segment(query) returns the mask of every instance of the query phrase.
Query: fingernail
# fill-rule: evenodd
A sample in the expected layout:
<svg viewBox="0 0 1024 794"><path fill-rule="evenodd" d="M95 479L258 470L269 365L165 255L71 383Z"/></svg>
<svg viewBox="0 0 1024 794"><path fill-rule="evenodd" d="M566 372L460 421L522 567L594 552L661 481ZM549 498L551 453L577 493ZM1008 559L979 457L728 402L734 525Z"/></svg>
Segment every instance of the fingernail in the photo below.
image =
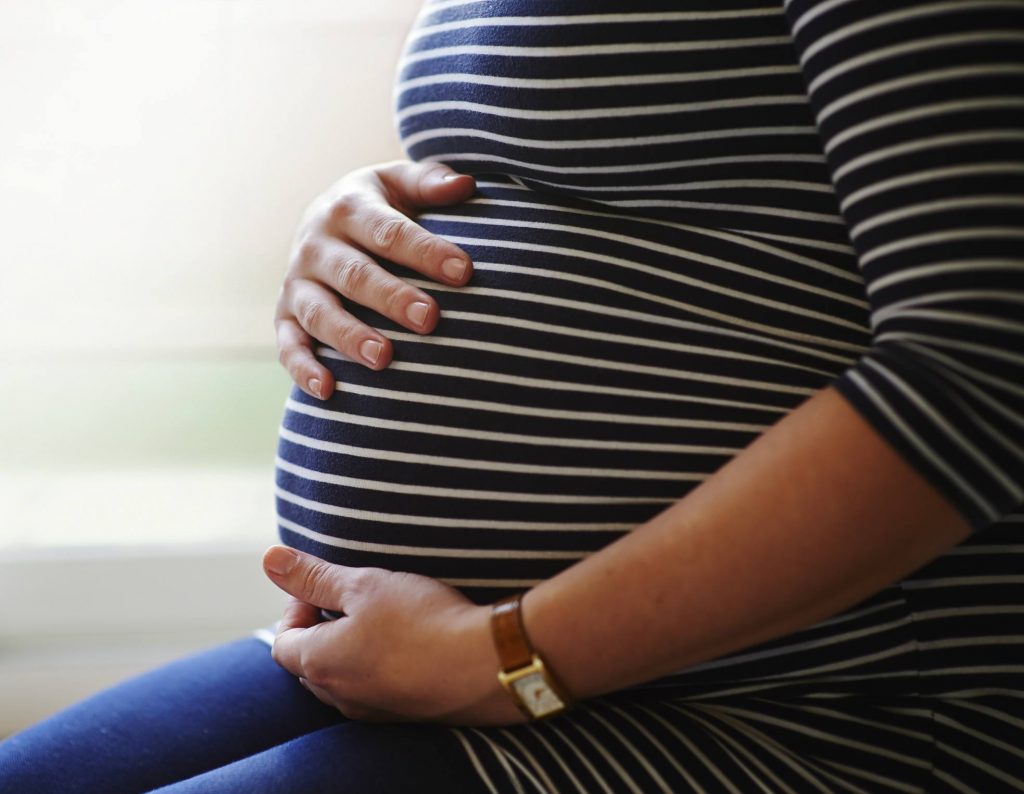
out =
<svg viewBox="0 0 1024 794"><path fill-rule="evenodd" d="M359 352L362 357L372 364L376 364L379 357L380 359L380 351L383 345L375 339L368 339L359 346Z"/></svg>
<svg viewBox="0 0 1024 794"><path fill-rule="evenodd" d="M422 325L426 316L429 307L427 303L418 301L409 305L406 310L406 315L411 322L417 325Z"/></svg>
<svg viewBox="0 0 1024 794"><path fill-rule="evenodd" d="M454 173L445 173L443 174L432 174L430 178L434 185L445 185L454 181L463 176L462 174Z"/></svg>
<svg viewBox="0 0 1024 794"><path fill-rule="evenodd" d="M266 568L273 573L280 575L285 575L292 569L297 561L297 555L289 549L281 546L274 546L267 553L264 560Z"/></svg>
<svg viewBox="0 0 1024 794"><path fill-rule="evenodd" d="M456 258L449 258L444 261L442 265L442 270L447 277L454 281L460 281L463 277L468 267L468 263L463 260Z"/></svg>
<svg viewBox="0 0 1024 794"><path fill-rule="evenodd" d="M308 385L309 390L318 398L322 399L321 392L322 384L320 380L314 378L309 380Z"/></svg>

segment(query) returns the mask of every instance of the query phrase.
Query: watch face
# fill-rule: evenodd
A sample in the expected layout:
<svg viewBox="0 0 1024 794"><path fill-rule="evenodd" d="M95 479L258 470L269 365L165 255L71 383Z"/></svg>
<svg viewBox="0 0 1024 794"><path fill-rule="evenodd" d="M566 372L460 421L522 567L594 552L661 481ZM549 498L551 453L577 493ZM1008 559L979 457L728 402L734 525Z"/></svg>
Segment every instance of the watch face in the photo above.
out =
<svg viewBox="0 0 1024 794"><path fill-rule="evenodd" d="M564 706L563 702L551 689L540 672L534 672L516 680L512 684L525 705L535 717L541 716L560 709Z"/></svg>

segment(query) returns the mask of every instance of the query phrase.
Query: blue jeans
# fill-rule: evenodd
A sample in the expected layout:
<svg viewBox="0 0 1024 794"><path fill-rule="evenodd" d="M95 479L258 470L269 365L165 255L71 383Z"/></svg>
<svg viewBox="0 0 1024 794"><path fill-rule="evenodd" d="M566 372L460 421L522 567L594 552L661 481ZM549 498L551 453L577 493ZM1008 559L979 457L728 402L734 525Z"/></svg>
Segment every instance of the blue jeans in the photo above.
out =
<svg viewBox="0 0 1024 794"><path fill-rule="evenodd" d="M4 794L121 794L159 790L164 794L292 793L455 792L470 794L485 792L456 736L442 726L419 723L372 723L351 721L315 698L272 659L268 645L251 636L187 656L91 696L0 742L0 791Z"/></svg>

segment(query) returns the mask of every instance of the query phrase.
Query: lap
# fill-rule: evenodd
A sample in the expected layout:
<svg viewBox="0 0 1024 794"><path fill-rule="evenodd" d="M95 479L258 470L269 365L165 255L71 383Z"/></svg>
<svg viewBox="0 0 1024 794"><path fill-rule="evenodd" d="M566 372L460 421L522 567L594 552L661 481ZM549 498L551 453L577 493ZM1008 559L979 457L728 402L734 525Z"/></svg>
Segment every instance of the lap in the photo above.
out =
<svg viewBox="0 0 1024 794"><path fill-rule="evenodd" d="M513 792L548 787L554 791L719 790L727 779L744 789L766 776L799 790L813 778L827 789L851 769L868 769L878 778L900 781L906 790L919 790L931 762L939 779L963 791L979 776L992 784L991 767L1005 770L1020 745L1006 735L1018 723L1020 701L943 700L941 716L936 698L817 698L810 695L774 701L767 692L710 703L699 697L667 703L637 698L602 698L550 723L461 731L425 724L382 724L351 721L320 702L274 661L266 643L245 637L180 659L95 694L0 743L0 790L38 794L87 792L189 794L361 792Z"/></svg>
<svg viewBox="0 0 1024 794"><path fill-rule="evenodd" d="M244 759L158 790L160 794L229 794L267 792L282 794L402 794L415 791L421 794L487 794L479 776L473 771L455 737L444 728L422 724L383 724L345 722L307 734Z"/></svg>
<svg viewBox="0 0 1024 794"><path fill-rule="evenodd" d="M369 786L368 780L386 781L391 773L415 774L419 763L429 773L446 773L437 763L461 761L456 738L441 726L360 723L349 720L314 697L272 659L268 645L250 636L183 657L91 696L0 742L0 779L9 790L37 794L85 792L144 792L192 779L181 791L388 791ZM303 783L295 790L283 787L293 777Z"/></svg>

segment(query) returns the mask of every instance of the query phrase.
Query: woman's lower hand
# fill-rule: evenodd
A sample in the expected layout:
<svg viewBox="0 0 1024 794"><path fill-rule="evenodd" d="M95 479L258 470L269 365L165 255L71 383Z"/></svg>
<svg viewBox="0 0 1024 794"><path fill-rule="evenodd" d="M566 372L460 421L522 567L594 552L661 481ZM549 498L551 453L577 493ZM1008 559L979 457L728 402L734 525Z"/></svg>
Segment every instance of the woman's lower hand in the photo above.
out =
<svg viewBox="0 0 1024 794"><path fill-rule="evenodd" d="M343 309L341 296L370 309L417 333L430 333L439 319L438 305L429 295L386 271L372 257L380 256L444 283L461 287L472 276L471 258L457 246L429 232L409 218L423 208L461 203L473 195L476 186L472 175L459 174L443 164L398 160L355 170L338 181L307 208L297 232L274 316L280 361L300 388L321 400L334 393L335 383L331 372L314 357L313 346L316 339L374 370L384 369L390 362L393 353L390 340Z"/></svg>
<svg viewBox="0 0 1024 794"><path fill-rule="evenodd" d="M271 580L291 596L273 646L273 659L296 676L312 694L350 719L391 722L435 722L453 725L510 725L527 721L497 680L499 662L490 631L490 607L476 605L452 587L429 577L377 568L336 565L284 546L274 546L263 556L264 569ZM343 613L337 620L322 621L321 608Z"/></svg>

